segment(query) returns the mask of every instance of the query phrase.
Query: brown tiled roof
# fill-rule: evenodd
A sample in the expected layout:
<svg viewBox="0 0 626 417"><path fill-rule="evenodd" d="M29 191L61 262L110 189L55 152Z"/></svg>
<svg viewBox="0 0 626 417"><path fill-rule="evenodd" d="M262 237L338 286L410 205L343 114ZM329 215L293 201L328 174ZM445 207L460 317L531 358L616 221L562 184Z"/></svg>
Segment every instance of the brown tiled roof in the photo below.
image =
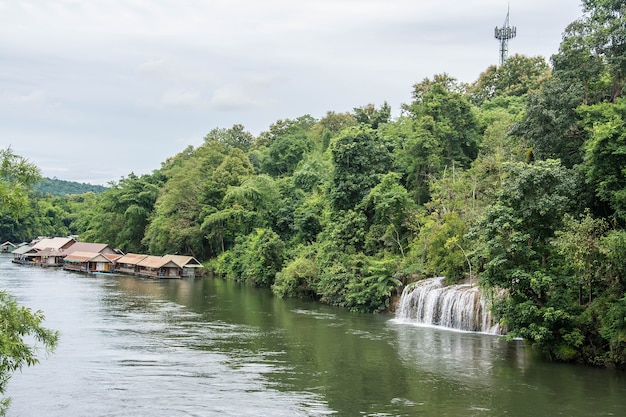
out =
<svg viewBox="0 0 626 417"><path fill-rule="evenodd" d="M86 252L97 253L101 253L106 250L111 253L115 251L107 244L98 243L80 242L76 242L64 250L68 255L73 253L77 251Z"/></svg>
<svg viewBox="0 0 626 417"><path fill-rule="evenodd" d="M102 255L106 257L108 259L112 261L116 261L123 256L123 255L115 253L103 253Z"/></svg>
<svg viewBox="0 0 626 417"><path fill-rule="evenodd" d="M117 263L126 264L136 265L148 256L149 255L141 254L129 253L124 255L120 258L116 260Z"/></svg>
<svg viewBox="0 0 626 417"><path fill-rule="evenodd" d="M47 248L37 252L37 256L55 256L59 257L60 256L64 256L64 252L62 250L54 248Z"/></svg>
<svg viewBox="0 0 626 417"><path fill-rule="evenodd" d="M111 260L107 258L104 254L91 252L76 251L71 254L66 256L65 259L66 262L111 262Z"/></svg>
<svg viewBox="0 0 626 417"><path fill-rule="evenodd" d="M169 260L173 261L175 263L180 267L201 268L203 267L201 263L191 256L175 255L164 255L163 258Z"/></svg>
<svg viewBox="0 0 626 417"><path fill-rule="evenodd" d="M61 249L68 245L72 242L74 242L74 238L64 237L55 237L53 238L45 238L36 243L33 248L40 251L48 248L53 249Z"/></svg>
<svg viewBox="0 0 626 417"><path fill-rule="evenodd" d="M27 253L36 252L34 248L33 250L33 247L29 245L23 245L25 246L21 246L16 249L12 251L12 253L18 255L22 255Z"/></svg>
<svg viewBox="0 0 626 417"><path fill-rule="evenodd" d="M163 267L168 263L171 261L162 257L154 256L146 256L146 257L136 265L147 268L159 268ZM174 266L178 266L175 263Z"/></svg>

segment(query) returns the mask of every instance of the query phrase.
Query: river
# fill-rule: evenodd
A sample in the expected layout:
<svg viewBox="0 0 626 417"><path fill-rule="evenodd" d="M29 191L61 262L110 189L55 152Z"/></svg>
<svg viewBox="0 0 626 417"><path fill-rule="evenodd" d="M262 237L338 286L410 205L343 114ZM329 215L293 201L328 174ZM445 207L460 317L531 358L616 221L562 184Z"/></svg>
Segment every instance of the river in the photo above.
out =
<svg viewBox="0 0 626 417"><path fill-rule="evenodd" d="M268 291L211 278L176 280L153 280L122 276L85 275L66 271L13 265L10 256L0 257L0 288L13 294L21 304L45 312L46 326L60 331L60 342L55 353L41 358L41 363L15 374L9 382L7 394L13 399L7 416L19 417L128 416L490 416L626 416L626 375L608 370L548 363L534 356L520 341L506 342L492 335L457 332L402 323L386 315L357 314L311 302L277 299Z"/></svg>

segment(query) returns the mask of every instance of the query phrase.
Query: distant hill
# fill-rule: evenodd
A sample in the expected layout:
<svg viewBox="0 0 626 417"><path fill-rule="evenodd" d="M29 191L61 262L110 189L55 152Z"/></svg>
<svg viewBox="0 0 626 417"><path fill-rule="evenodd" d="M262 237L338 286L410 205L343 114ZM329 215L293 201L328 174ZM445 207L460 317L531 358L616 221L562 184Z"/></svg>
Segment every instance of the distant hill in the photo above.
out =
<svg viewBox="0 0 626 417"><path fill-rule="evenodd" d="M45 178L34 187L35 190L43 194L49 194L57 196L63 196L71 194L83 194L88 192L99 193L104 192L108 188L103 186L62 180L54 178Z"/></svg>

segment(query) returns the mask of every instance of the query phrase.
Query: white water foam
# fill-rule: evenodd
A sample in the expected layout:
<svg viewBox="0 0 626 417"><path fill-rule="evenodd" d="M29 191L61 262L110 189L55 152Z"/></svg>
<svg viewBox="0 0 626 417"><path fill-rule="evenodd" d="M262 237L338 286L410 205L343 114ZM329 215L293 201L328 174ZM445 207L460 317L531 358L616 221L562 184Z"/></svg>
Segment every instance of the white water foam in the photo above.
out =
<svg viewBox="0 0 626 417"><path fill-rule="evenodd" d="M396 319L412 322L423 325L440 326L462 331L477 332L493 334L503 334L502 330L498 324L494 324L488 302L481 292L478 286L472 286L467 284L444 286L444 278L438 277L419 281L406 287L403 291L397 310Z"/></svg>

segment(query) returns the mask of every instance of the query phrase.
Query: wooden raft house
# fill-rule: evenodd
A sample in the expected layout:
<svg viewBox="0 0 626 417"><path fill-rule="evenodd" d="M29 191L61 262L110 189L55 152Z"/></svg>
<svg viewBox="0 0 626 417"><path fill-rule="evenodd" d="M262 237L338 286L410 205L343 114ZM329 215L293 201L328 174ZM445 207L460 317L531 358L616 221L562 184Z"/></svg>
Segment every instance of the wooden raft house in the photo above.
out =
<svg viewBox="0 0 626 417"><path fill-rule="evenodd" d="M68 255L64 258L64 269L84 272L97 273L110 273L114 272L114 261L123 255L112 253L99 253L79 251L74 251L72 254Z"/></svg>
<svg viewBox="0 0 626 417"><path fill-rule="evenodd" d="M41 238L32 242L16 248L12 251L14 263L30 265L62 267L67 270L92 273L116 273L154 278L177 278L196 277L198 268L203 268L201 263L191 256L174 255L154 256L134 253L124 254L120 251L113 248L107 244L83 242L78 242L71 237L65 238Z"/></svg>
<svg viewBox="0 0 626 417"><path fill-rule="evenodd" d="M165 255L161 257L153 256L147 256L137 264L138 269L136 275L158 278L173 278L194 277L196 268L202 268L202 265L194 258L190 256L169 255Z"/></svg>
<svg viewBox="0 0 626 417"><path fill-rule="evenodd" d="M125 274L136 275L139 269L138 263L148 256L143 254L128 253L117 259L115 263L115 271L121 273Z"/></svg>
<svg viewBox="0 0 626 417"><path fill-rule="evenodd" d="M35 256L32 257L32 261L39 266L46 266L50 267L63 266L63 260L66 255L65 250L77 242L73 238L67 237L56 237L52 238L44 238L35 243L32 247L36 252Z"/></svg>
<svg viewBox="0 0 626 417"><path fill-rule="evenodd" d="M38 252L30 245L24 245L12 251L13 258L12 262L20 264L29 264L34 263L34 257Z"/></svg>
<svg viewBox="0 0 626 417"><path fill-rule="evenodd" d="M6 241L0 245L0 253L10 253L14 250L17 249L18 246L9 241Z"/></svg>

